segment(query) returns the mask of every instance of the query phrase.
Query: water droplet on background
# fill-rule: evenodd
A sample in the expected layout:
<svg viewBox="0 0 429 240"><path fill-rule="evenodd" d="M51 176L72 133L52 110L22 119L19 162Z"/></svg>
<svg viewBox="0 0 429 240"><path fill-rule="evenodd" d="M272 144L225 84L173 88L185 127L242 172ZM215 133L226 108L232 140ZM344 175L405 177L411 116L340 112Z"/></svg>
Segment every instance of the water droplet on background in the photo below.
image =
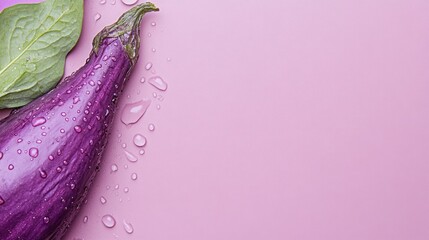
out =
<svg viewBox="0 0 429 240"><path fill-rule="evenodd" d="M101 14L97 13L94 17L94 20L97 21L101 18Z"/></svg>
<svg viewBox="0 0 429 240"><path fill-rule="evenodd" d="M156 26L156 22L152 22L151 25L152 26Z"/></svg>
<svg viewBox="0 0 429 240"><path fill-rule="evenodd" d="M117 172L118 170L118 166L115 164L114 163L111 167L111 172Z"/></svg>
<svg viewBox="0 0 429 240"><path fill-rule="evenodd" d="M132 181L133 180L137 180L138 176L137 177L137 173L132 173L131 176Z"/></svg>
<svg viewBox="0 0 429 240"><path fill-rule="evenodd" d="M86 223L88 222L88 216L86 216L83 218L83 222Z"/></svg>
<svg viewBox="0 0 429 240"><path fill-rule="evenodd" d="M155 77L151 77L148 81L151 85L160 90L163 91L167 90L168 86L166 82L160 77L158 76L153 76Z"/></svg>
<svg viewBox="0 0 429 240"><path fill-rule="evenodd" d="M100 4L103 5L106 3L106 0L100 0Z"/></svg>
<svg viewBox="0 0 429 240"><path fill-rule="evenodd" d="M151 123L151 124L148 125L149 132L150 131L154 131L155 129L155 125Z"/></svg>
<svg viewBox="0 0 429 240"><path fill-rule="evenodd" d="M145 66L146 71L147 70L150 70L152 67L153 66L151 62L148 62Z"/></svg>
<svg viewBox="0 0 429 240"><path fill-rule="evenodd" d="M127 223L125 220L123 221L124 229L128 234L132 234L134 231L133 227L131 223Z"/></svg>
<svg viewBox="0 0 429 240"><path fill-rule="evenodd" d="M105 197L103 196L100 197L100 202L103 204L105 204L107 201Z"/></svg>
<svg viewBox="0 0 429 240"><path fill-rule="evenodd" d="M129 192L129 188L127 187L124 188L124 193L128 193Z"/></svg>
<svg viewBox="0 0 429 240"><path fill-rule="evenodd" d="M141 83L144 83L146 81L145 77L142 77L140 80Z"/></svg>
<svg viewBox="0 0 429 240"><path fill-rule="evenodd" d="M138 1L139 0L122 0L122 3L129 6L136 4Z"/></svg>
<svg viewBox="0 0 429 240"><path fill-rule="evenodd" d="M8 167L9 170L13 170L14 169L14 165L13 164L9 164Z"/></svg>
<svg viewBox="0 0 429 240"><path fill-rule="evenodd" d="M134 144L139 147L142 147L146 145L147 141L145 137L144 136L140 134L136 134L133 139Z"/></svg>
<svg viewBox="0 0 429 240"><path fill-rule="evenodd" d="M126 150L124 150L124 152L128 161L133 162L137 162L138 160L138 158L134 155Z"/></svg>
<svg viewBox="0 0 429 240"><path fill-rule="evenodd" d="M121 121L126 125L133 124L140 120L141 117L143 116L150 105L151 104L151 100L147 100L145 99L134 103L130 103L125 105L122 111Z"/></svg>
<svg viewBox="0 0 429 240"><path fill-rule="evenodd" d="M116 221L112 215L108 214L107 214L103 216L101 220L104 226L108 228L112 228L116 225Z"/></svg>

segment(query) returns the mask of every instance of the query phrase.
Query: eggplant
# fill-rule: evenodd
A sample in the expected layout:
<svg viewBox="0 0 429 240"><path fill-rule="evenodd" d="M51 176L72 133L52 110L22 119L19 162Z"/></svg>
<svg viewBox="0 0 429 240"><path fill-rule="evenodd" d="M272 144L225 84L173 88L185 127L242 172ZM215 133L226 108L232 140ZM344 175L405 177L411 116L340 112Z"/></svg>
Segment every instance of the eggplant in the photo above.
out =
<svg viewBox="0 0 429 240"><path fill-rule="evenodd" d="M12 240L21 239L59 239L63 236L82 204L100 166L102 154L106 144L119 96L137 61L140 43L140 22L145 13L159 10L153 3L144 3L133 8L122 15L116 23L106 27L94 38L92 50L86 64L69 77L66 78L48 93L19 109L0 122L0 239Z"/></svg>

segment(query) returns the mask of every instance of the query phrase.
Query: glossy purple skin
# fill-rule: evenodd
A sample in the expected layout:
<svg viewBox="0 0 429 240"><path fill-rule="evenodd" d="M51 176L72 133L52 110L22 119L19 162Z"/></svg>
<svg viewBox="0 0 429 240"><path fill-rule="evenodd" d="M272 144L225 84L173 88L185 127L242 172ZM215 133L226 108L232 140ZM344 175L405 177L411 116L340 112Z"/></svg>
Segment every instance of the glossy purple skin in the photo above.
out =
<svg viewBox="0 0 429 240"><path fill-rule="evenodd" d="M119 39L116 37L103 39L96 54L92 52L86 64L74 74L62 82L53 90L24 107L16 111L0 123L0 156L3 155L0 160L0 239L59 239L64 233L80 206L99 167L101 155L107 140L108 129L112 122L118 96L132 68L132 64ZM42 116L47 122L37 126L37 120Z"/></svg>

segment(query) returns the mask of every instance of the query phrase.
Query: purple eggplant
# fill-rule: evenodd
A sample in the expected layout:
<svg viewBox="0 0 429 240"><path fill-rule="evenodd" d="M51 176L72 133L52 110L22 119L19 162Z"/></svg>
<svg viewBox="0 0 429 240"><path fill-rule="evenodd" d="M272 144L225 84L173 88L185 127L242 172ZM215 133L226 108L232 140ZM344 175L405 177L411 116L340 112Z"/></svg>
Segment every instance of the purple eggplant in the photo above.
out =
<svg viewBox="0 0 429 240"><path fill-rule="evenodd" d="M140 41L139 32L141 19L145 13L159 10L151 3L144 3L133 8L121 16L116 23L103 29L93 40L93 49L85 65L69 77L64 79L56 88L22 108L17 110L0 122L0 239L14 240L19 239L59 239L63 236L79 209L99 168L102 154L107 142L108 132L112 122L118 98L138 58Z"/></svg>

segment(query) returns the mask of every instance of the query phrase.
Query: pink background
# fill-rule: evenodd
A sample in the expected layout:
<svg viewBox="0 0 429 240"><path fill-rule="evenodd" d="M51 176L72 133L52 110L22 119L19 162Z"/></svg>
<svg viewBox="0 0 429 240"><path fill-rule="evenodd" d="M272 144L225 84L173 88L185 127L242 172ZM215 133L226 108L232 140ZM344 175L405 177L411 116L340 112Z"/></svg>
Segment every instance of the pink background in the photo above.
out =
<svg viewBox="0 0 429 240"><path fill-rule="evenodd" d="M153 74L144 69L146 62L152 62L157 73L170 83L163 102L154 100L143 120L128 129L122 124L118 114L104 161L104 165L90 194L87 205L83 208L66 239L81 238L87 240L111 239L184 240L282 240L286 239L309 240L428 240L429 233L429 0L325 0L232 1L222 0L156 0L162 12L148 15L143 22L141 58L121 100L120 105L150 96L156 89L138 81ZM91 48L92 37L104 26L113 22L128 8L121 3L100 5L98 0L86 0L83 34L78 45L68 58L66 70L67 75L83 64ZM138 149L132 145L132 135L142 132L148 139L146 154L135 164L126 161L120 144L126 143L129 151L138 154ZM99 219L108 212L118 220L115 229L106 229ZM122 220L131 222L135 230L132 235L123 230ZM24 0L2 0L0 8ZM154 123L157 129L151 134L147 129L147 123ZM114 163L119 164L119 171L111 174L110 167ZM133 182L129 176L135 171L139 179ZM98 12L103 16L96 22L93 16ZM105 196L108 202L102 205L99 198ZM86 225L82 220L84 216L90 217ZM123 187L129 187L130 193L124 193ZM113 190L117 183L120 190Z"/></svg>

